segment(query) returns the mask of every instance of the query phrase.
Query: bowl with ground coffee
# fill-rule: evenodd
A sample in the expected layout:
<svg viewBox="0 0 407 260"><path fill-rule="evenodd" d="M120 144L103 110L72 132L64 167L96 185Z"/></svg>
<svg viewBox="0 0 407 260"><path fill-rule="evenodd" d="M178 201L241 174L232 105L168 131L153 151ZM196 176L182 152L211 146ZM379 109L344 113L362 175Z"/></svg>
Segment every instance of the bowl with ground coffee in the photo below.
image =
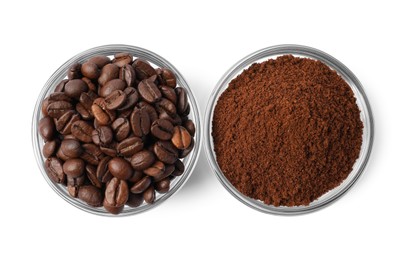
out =
<svg viewBox="0 0 407 260"><path fill-rule="evenodd" d="M148 50L128 45L107 45L90 49L75 56L62 65L49 79L39 95L34 111L32 125L32 137L35 156L41 172L48 183L56 193L71 204L85 211L99 215L110 216L124 216L139 213L154 208L170 197L186 183L194 168L199 154L201 138L200 123L198 107L191 89L181 74L173 65L158 55Z"/></svg>
<svg viewBox="0 0 407 260"><path fill-rule="evenodd" d="M206 152L211 167L223 186L235 197L248 206L266 213L289 215L311 212L331 204L343 195L354 185L366 167L373 144L373 117L369 103L361 84L353 73L343 64L328 54L310 47L295 45L281 45L263 49L247 56L232 67L220 80L212 93L206 110L204 136Z"/></svg>

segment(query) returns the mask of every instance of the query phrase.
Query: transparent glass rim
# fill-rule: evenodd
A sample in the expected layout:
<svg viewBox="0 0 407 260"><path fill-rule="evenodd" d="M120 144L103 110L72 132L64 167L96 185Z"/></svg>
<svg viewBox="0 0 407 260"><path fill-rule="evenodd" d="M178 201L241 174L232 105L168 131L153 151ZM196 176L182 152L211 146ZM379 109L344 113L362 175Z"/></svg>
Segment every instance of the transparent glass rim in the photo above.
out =
<svg viewBox="0 0 407 260"><path fill-rule="evenodd" d="M374 122L371 107L362 85L355 75L343 64L338 60L330 55L317 49L306 46L290 44L271 46L257 51L243 58L230 68L222 77L218 82L211 94L205 111L204 128L205 152L210 165L217 178L226 190L237 199L244 204L254 209L264 213L283 215L295 215L313 212L329 205L343 196L356 182L364 171L369 160L373 145L374 133ZM363 140L360 155L347 179L340 185L322 196L307 206L283 207L276 207L272 205L267 205L260 201L248 197L240 193L228 180L223 174L216 160L216 156L211 132L213 115L217 100L223 92L228 86L230 81L242 72L246 68L256 62L260 62L286 54L318 60L324 63L334 70L347 82L354 92L360 110L361 119L364 125L363 134Z"/></svg>
<svg viewBox="0 0 407 260"><path fill-rule="evenodd" d="M32 143L35 157L39 168L44 178L52 189L61 197L70 204L84 211L101 216L119 217L137 214L157 207L182 188L191 175L196 165L199 155L202 143L202 135L199 108L193 92L180 72L168 61L157 54L146 49L130 45L116 44L95 47L82 52L76 55L67 61L54 72L45 84L40 93L36 102L33 114L31 134L32 134ZM191 108L190 118L194 121L196 129L195 140L195 146L192 152L184 159L185 169L183 174L172 181L170 189L166 194L158 194L156 201L152 204L147 204L144 202L141 206L134 208L126 206L121 214L115 215L108 212L102 207L94 208L79 200L71 197L64 186L53 182L48 176L44 167L44 162L45 158L42 154L43 141L38 131L38 123L41 117L41 104L43 99L55 88L57 83L65 77L67 69L75 62L83 62L95 55L112 55L119 52L127 52L136 57L144 59L159 67L167 68L173 71L177 79L178 86L185 87Z"/></svg>

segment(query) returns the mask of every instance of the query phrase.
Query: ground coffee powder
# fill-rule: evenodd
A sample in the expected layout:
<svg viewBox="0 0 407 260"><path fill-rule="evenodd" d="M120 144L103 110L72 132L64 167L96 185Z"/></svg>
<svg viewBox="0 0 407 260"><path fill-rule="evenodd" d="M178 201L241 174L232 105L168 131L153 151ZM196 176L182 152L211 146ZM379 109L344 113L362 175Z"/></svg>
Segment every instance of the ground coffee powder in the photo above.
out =
<svg viewBox="0 0 407 260"><path fill-rule="evenodd" d="M340 184L349 174L359 154L362 142L363 125L353 92L349 86L338 74L323 63L315 60L287 55L265 61L253 64L233 80L219 98L214 112L212 133L217 161L224 175L242 194L275 206L291 206L306 205Z"/></svg>

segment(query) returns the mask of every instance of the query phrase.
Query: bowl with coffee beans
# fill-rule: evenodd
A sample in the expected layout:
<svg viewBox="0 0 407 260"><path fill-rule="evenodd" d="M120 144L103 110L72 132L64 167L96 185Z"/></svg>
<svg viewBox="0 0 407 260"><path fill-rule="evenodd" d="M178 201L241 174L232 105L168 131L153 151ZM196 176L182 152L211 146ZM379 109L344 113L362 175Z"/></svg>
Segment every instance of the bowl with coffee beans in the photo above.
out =
<svg viewBox="0 0 407 260"><path fill-rule="evenodd" d="M176 68L162 57L148 50L128 45L107 45L90 49L75 56L63 64L48 80L40 93L34 110L32 126L32 139L35 156L41 172L48 183L56 193L71 204L85 211L99 215L110 216L122 216L136 214L155 207L170 197L185 184L196 164L200 148L201 136L198 106L190 87Z"/></svg>

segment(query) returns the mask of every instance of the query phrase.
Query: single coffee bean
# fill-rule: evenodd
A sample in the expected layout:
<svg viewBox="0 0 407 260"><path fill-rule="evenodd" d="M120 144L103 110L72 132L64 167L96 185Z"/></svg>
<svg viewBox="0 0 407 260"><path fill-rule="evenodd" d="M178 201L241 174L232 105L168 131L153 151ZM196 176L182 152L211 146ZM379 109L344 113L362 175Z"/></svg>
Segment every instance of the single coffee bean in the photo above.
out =
<svg viewBox="0 0 407 260"><path fill-rule="evenodd" d="M94 207L98 207L102 206L103 202L103 195L100 189L92 185L84 185L86 186L81 186L79 189L78 195L79 199L80 199L89 205Z"/></svg>
<svg viewBox="0 0 407 260"><path fill-rule="evenodd" d="M72 110L73 106L70 102L64 101L58 101L50 102L49 100L49 104L47 107L47 112L50 117L54 118L58 118L68 111L71 110Z"/></svg>
<svg viewBox="0 0 407 260"><path fill-rule="evenodd" d="M41 111L43 116L48 116L48 113L47 108L49 104L49 97L45 98L42 102L41 107Z"/></svg>
<svg viewBox="0 0 407 260"><path fill-rule="evenodd" d="M87 179L86 174L83 174L77 177L74 177L67 175L67 185L70 186L79 186L77 187L84 185Z"/></svg>
<svg viewBox="0 0 407 260"><path fill-rule="evenodd" d="M154 186L155 190L160 193L165 193L169 191L170 187L170 178L167 177L160 181L155 183Z"/></svg>
<svg viewBox="0 0 407 260"><path fill-rule="evenodd" d="M67 76L69 80L76 79L80 79L82 77L81 72L81 64L76 62L77 63L72 64L68 71Z"/></svg>
<svg viewBox="0 0 407 260"><path fill-rule="evenodd" d="M90 92L85 92L80 95L79 101L83 106L86 109L90 111L94 101L96 99L97 95L97 94L92 91L88 91Z"/></svg>
<svg viewBox="0 0 407 260"><path fill-rule="evenodd" d="M94 63L88 61L83 64L81 68L82 75L90 79L96 79L99 77L101 72L99 67Z"/></svg>
<svg viewBox="0 0 407 260"><path fill-rule="evenodd" d="M194 139L191 139L190 145L185 149L180 151L179 154L179 158L184 158L189 155L192 150L193 150L195 142L194 143Z"/></svg>
<svg viewBox="0 0 407 260"><path fill-rule="evenodd" d="M168 115L172 116L176 114L177 112L177 110L174 104L169 100L165 98L162 98L161 100L156 103L157 109L159 111L165 111Z"/></svg>
<svg viewBox="0 0 407 260"><path fill-rule="evenodd" d="M152 177L146 176L139 181L133 184L134 185L130 188L130 192L137 194L143 193L151 184L152 183L151 178Z"/></svg>
<svg viewBox="0 0 407 260"><path fill-rule="evenodd" d="M92 185L100 189L101 189L103 185L101 181L97 178L96 171L96 167L92 165L86 163L85 170L87 177Z"/></svg>
<svg viewBox="0 0 407 260"><path fill-rule="evenodd" d="M78 177L84 173L85 167L85 162L81 159L69 159L63 163L63 170L66 175L74 178Z"/></svg>
<svg viewBox="0 0 407 260"><path fill-rule="evenodd" d="M56 129L58 132L64 135L70 134L71 132L71 128L73 123L79 120L80 120L80 116L74 111L73 110L69 110L60 117L55 121Z"/></svg>
<svg viewBox="0 0 407 260"><path fill-rule="evenodd" d="M65 101L70 103L72 102L72 98L68 96L63 92L53 92L55 93L51 93L49 97L49 103L50 103L58 101Z"/></svg>
<svg viewBox="0 0 407 260"><path fill-rule="evenodd" d="M117 65L118 67L122 67L126 65L131 63L133 59L132 55L128 54L130 53L126 53L122 52L124 53L118 53L114 55L114 60L113 58L112 63Z"/></svg>
<svg viewBox="0 0 407 260"><path fill-rule="evenodd" d="M169 164L171 165L165 165L165 169L163 173L159 175L154 177L154 181L157 182L161 181L162 179L166 178L171 175L172 175L172 174L175 170L175 165L173 164Z"/></svg>
<svg viewBox="0 0 407 260"><path fill-rule="evenodd" d="M142 179L145 176L142 171L133 171L132 175L128 180L128 182L135 183Z"/></svg>
<svg viewBox="0 0 407 260"><path fill-rule="evenodd" d="M149 176L155 178L153 179L160 177L158 176L162 176L165 170L165 166L163 162L159 161L156 161L155 163L148 168L143 171L144 173L145 174Z"/></svg>
<svg viewBox="0 0 407 260"><path fill-rule="evenodd" d="M77 112L78 112L82 119L87 120L93 119L93 112L91 110L87 110L82 104L83 103L77 103L75 108Z"/></svg>
<svg viewBox="0 0 407 260"><path fill-rule="evenodd" d="M149 187L144 191L143 196L144 199L146 203L150 204L154 203L155 199L155 192L154 187L153 185L149 185L151 186Z"/></svg>
<svg viewBox="0 0 407 260"><path fill-rule="evenodd" d="M178 99L177 106L177 110L178 114L182 115L186 110L188 105L187 93L186 92L184 88L180 87L176 88L175 87L175 92L177 95Z"/></svg>
<svg viewBox="0 0 407 260"><path fill-rule="evenodd" d="M139 91L141 97L147 102L150 103L154 103L158 101L162 96L162 95L155 83L147 79L145 79L140 82L138 86L138 93Z"/></svg>
<svg viewBox="0 0 407 260"><path fill-rule="evenodd" d="M120 155L126 157L130 157L137 153L143 149L143 142L141 138L137 137L130 137L125 139L117 145L117 150Z"/></svg>
<svg viewBox="0 0 407 260"><path fill-rule="evenodd" d="M189 119L187 120L183 123L183 127L187 130L192 137L195 135L195 125L192 120Z"/></svg>
<svg viewBox="0 0 407 260"><path fill-rule="evenodd" d="M154 144L154 152L158 159L163 162L167 164L172 164L177 160L178 156L178 151L174 145L171 142L167 141L159 141Z"/></svg>
<svg viewBox="0 0 407 260"><path fill-rule="evenodd" d="M171 141L174 145L177 148L181 150L188 148L190 144L192 139L190 134L189 133L184 127L180 126L175 126L174 129L173 135L171 139Z"/></svg>
<svg viewBox="0 0 407 260"><path fill-rule="evenodd" d="M112 214L116 215L121 213L123 211L124 207L124 205L122 206L117 207L111 206L107 203L106 199L104 199L103 204L103 208L104 206L105 210Z"/></svg>
<svg viewBox="0 0 407 260"><path fill-rule="evenodd" d="M188 102L185 110L182 114L179 114L183 117L185 117L189 115L190 113L190 105Z"/></svg>
<svg viewBox="0 0 407 260"><path fill-rule="evenodd" d="M89 90L95 92L97 91L97 87L94 82L90 79L86 77L82 77L81 79L88 85Z"/></svg>
<svg viewBox="0 0 407 260"><path fill-rule="evenodd" d="M108 126L101 126L92 131L92 138L93 142L97 145L101 145L105 146L110 144L112 142L113 138L113 133L112 129Z"/></svg>
<svg viewBox="0 0 407 260"><path fill-rule="evenodd" d="M58 148L59 144L59 139L53 139L55 140L47 141L44 145L42 151L43 154L45 158L50 158L48 157L54 156Z"/></svg>
<svg viewBox="0 0 407 260"><path fill-rule="evenodd" d="M146 61L142 59L138 58L133 62L132 67L135 69L136 75L139 80L143 80L148 78L154 75L156 75L156 72L154 68Z"/></svg>
<svg viewBox="0 0 407 260"><path fill-rule="evenodd" d="M83 150L83 149L80 142L76 140L63 140L61 143L59 151L63 154L64 157L71 158L77 158L82 154Z"/></svg>
<svg viewBox="0 0 407 260"><path fill-rule="evenodd" d="M106 108L110 110L113 110L118 108L124 104L126 100L126 95L123 91L119 90L115 90L117 91L114 91L104 99L106 106Z"/></svg>
<svg viewBox="0 0 407 260"><path fill-rule="evenodd" d="M56 156L63 161L69 160L70 158L63 153L61 149L61 147L59 147L59 149L57 151Z"/></svg>
<svg viewBox="0 0 407 260"><path fill-rule="evenodd" d="M100 69L111 62L109 57L101 55L97 55L89 59L88 62L96 64Z"/></svg>
<svg viewBox="0 0 407 260"><path fill-rule="evenodd" d="M78 120L73 123L71 127L71 133L79 140L83 142L88 143L92 142L92 131L94 130L92 126L90 126L87 122L80 120Z"/></svg>
<svg viewBox="0 0 407 260"><path fill-rule="evenodd" d="M162 110L161 109L159 116L160 119L165 119L169 121L174 125L181 125L182 123L182 121L179 115L178 114L170 115L164 111Z"/></svg>
<svg viewBox="0 0 407 260"><path fill-rule="evenodd" d="M109 162L112 158L107 156L100 160L96 170L96 175L100 182L101 181L102 183L106 183L110 181L113 177L108 168L108 164Z"/></svg>
<svg viewBox="0 0 407 260"><path fill-rule="evenodd" d="M98 98L96 99L95 99L91 108L94 116L96 120L99 125L107 125L111 123L115 118L116 116L114 111L106 109L106 105L104 99L102 98Z"/></svg>
<svg viewBox="0 0 407 260"><path fill-rule="evenodd" d="M100 161L104 156L104 155L99 147L91 143L87 143L82 145L83 151L80 157L82 159L88 163L94 165L98 165Z"/></svg>
<svg viewBox="0 0 407 260"><path fill-rule="evenodd" d="M159 139L162 140L170 140L172 137L174 129L174 127L170 121L163 119L157 119L152 123L151 130L152 135L153 135Z"/></svg>
<svg viewBox="0 0 407 260"><path fill-rule="evenodd" d="M44 140L49 141L53 139L56 133L55 125L54 122L50 116L47 116L40 119L39 124L39 131Z"/></svg>
<svg viewBox="0 0 407 260"><path fill-rule="evenodd" d="M125 81L127 85L127 87L134 87L134 85L136 81L136 73L134 69L131 65L127 64L125 64L120 70L119 77L120 79Z"/></svg>
<svg viewBox="0 0 407 260"><path fill-rule="evenodd" d="M110 172L113 176L122 180L126 180L130 178L132 176L133 170L131 165L128 161L124 159L119 157L114 157L116 158L111 159L108 164L108 168Z"/></svg>
<svg viewBox="0 0 407 260"><path fill-rule="evenodd" d="M124 205L127 201L128 199L129 189L126 181L122 180L118 178L114 177L109 182L106 187L105 194L105 200L108 206L119 207Z"/></svg>
<svg viewBox="0 0 407 260"><path fill-rule="evenodd" d="M135 136L140 137L146 136L149 133L151 124L149 116L147 112L144 108L135 108L130 117L130 121L131 127Z"/></svg>
<svg viewBox="0 0 407 260"><path fill-rule="evenodd" d="M71 196L75 198L77 198L78 197L79 189L80 186L74 185L69 185L68 183L67 188L67 190L70 195Z"/></svg>
<svg viewBox="0 0 407 260"><path fill-rule="evenodd" d="M177 104L177 95L174 89L170 87L163 85L165 86L160 86L160 89L163 97L167 98L169 100L174 104Z"/></svg>
<svg viewBox="0 0 407 260"><path fill-rule="evenodd" d="M64 93L68 96L75 99L79 99L80 95L84 92L88 91L88 86L83 80L79 79L72 79L74 80L69 80L66 84L64 89Z"/></svg>
<svg viewBox="0 0 407 260"><path fill-rule="evenodd" d="M69 79L65 79L63 80L59 83L58 84L55 89L54 92L63 92L65 88L66 83L70 80Z"/></svg>
<svg viewBox="0 0 407 260"><path fill-rule="evenodd" d="M153 106L148 103L144 101L140 101L137 105L137 107L142 108L144 108L144 111L145 109L149 117L151 122L152 122L158 119L158 115L157 112Z"/></svg>
<svg viewBox="0 0 407 260"><path fill-rule="evenodd" d="M120 79L116 78L117 79L113 79L107 82L100 88L99 89L99 93L98 93L100 96L105 98L106 97L116 90L122 90L122 91L127 87L126 82Z"/></svg>
<svg viewBox="0 0 407 260"><path fill-rule="evenodd" d="M102 68L100 76L98 79L98 83L102 86L103 86L108 82L114 79L120 78L119 77L119 72L120 68L117 65L113 64L107 64Z"/></svg>
<svg viewBox="0 0 407 260"><path fill-rule="evenodd" d="M126 206L127 205L134 208L139 206L143 203L144 199L142 195L143 194L139 194L129 193L128 201L126 202Z"/></svg>
<svg viewBox="0 0 407 260"><path fill-rule="evenodd" d="M66 175L65 175L62 167L62 163L58 158L54 157L49 157L45 162L45 169L47 173L51 180L57 183L64 183L66 179Z"/></svg>
<svg viewBox="0 0 407 260"><path fill-rule="evenodd" d="M168 87L175 88L177 84L176 82L176 78L172 71L168 69L162 69L161 76L163 80Z"/></svg>
<svg viewBox="0 0 407 260"><path fill-rule="evenodd" d="M138 93L136 89L132 87L127 87L127 88L123 90L123 91L126 96L125 102L116 110L121 111L132 109L137 102L139 97L138 98Z"/></svg>
<svg viewBox="0 0 407 260"><path fill-rule="evenodd" d="M115 157L118 156L117 147L117 143L114 141L108 145L104 146L100 146L100 150L106 155L111 157Z"/></svg>
<svg viewBox="0 0 407 260"><path fill-rule="evenodd" d="M152 165L154 163L155 159L154 154L151 152L147 150L143 150L139 152L138 152L132 156L130 162L134 170L142 171L142 170L146 169Z"/></svg>
<svg viewBox="0 0 407 260"><path fill-rule="evenodd" d="M119 142L123 140L129 135L131 127L130 126L129 120L126 118L119 117L112 123L112 127L114 134L116 140L119 141Z"/></svg>

